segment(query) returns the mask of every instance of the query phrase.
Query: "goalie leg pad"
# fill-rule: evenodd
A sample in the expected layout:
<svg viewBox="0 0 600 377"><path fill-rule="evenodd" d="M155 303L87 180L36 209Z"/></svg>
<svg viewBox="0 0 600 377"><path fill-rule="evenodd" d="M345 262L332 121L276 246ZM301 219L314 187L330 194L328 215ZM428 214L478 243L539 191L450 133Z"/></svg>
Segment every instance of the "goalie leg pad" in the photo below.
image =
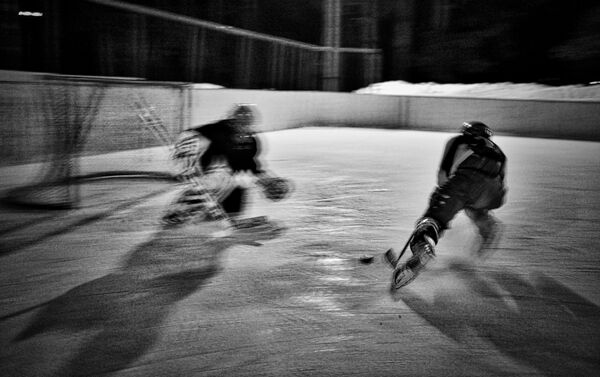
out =
<svg viewBox="0 0 600 377"><path fill-rule="evenodd" d="M199 188L190 188L185 190L172 206L171 210L164 216L164 220L170 223L180 223L190 218L200 214L204 215L206 219L215 220L219 220L223 219L223 211L219 208L214 208L215 204L210 195L206 190Z"/></svg>

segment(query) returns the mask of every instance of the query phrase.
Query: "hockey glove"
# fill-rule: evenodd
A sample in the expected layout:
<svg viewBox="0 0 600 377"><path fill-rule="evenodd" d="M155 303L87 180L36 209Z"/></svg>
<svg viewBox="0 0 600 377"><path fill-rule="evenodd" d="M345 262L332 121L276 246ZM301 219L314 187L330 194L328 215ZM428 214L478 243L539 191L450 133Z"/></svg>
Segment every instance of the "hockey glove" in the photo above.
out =
<svg viewBox="0 0 600 377"><path fill-rule="evenodd" d="M291 185L289 181L283 178L277 177L266 177L258 180L258 184L262 189L263 193L268 200L274 201L278 201L283 199L287 197L291 190Z"/></svg>

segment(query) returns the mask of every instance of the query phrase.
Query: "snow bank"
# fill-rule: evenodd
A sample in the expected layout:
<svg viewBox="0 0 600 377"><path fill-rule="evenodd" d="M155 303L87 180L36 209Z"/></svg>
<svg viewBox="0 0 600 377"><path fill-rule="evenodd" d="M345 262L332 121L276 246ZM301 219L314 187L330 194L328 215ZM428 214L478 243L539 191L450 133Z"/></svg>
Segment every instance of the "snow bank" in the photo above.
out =
<svg viewBox="0 0 600 377"><path fill-rule="evenodd" d="M356 90L355 93L364 94L393 95L443 96L454 97L469 97L515 99L575 99L600 100L600 85L575 85L555 87L538 84L492 83L460 84L417 83L415 84L403 81L389 81L369 85L368 87Z"/></svg>

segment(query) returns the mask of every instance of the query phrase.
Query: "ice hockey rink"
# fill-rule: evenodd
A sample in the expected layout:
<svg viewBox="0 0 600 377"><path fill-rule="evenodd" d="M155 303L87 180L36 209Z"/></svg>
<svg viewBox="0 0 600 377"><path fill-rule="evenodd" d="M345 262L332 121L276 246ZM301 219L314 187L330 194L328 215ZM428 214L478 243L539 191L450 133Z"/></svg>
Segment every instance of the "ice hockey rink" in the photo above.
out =
<svg viewBox="0 0 600 377"><path fill-rule="evenodd" d="M7 212L1 222L0 277L0 376L568 376L594 376L600 369L600 143L500 136L494 138L508 156L506 205L495 212L504 225L503 238L485 260L471 257L477 240L474 228L461 212L438 244L436 261L412 284L392 296L389 291L391 269L380 260L387 247L402 248L432 191L444 144L453 134L445 133L349 128L300 128L261 134L266 167L294 182L295 190L284 202L270 202L253 190L248 205L248 216L265 215L285 228L285 232L239 233L227 238L213 238L214 224L192 224L176 229L162 229L158 220L177 192L173 184L135 184L105 188L120 200L104 200L101 213L91 209L56 213ZM376 256L372 264L363 264L358 260L365 255Z"/></svg>

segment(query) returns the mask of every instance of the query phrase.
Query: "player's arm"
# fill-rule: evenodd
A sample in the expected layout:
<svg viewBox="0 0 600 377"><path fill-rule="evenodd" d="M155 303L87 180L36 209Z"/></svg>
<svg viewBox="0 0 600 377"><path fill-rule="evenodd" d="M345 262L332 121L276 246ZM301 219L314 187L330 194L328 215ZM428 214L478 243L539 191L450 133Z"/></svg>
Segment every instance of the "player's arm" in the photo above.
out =
<svg viewBox="0 0 600 377"><path fill-rule="evenodd" d="M255 136L254 141L253 151L248 156L245 168L252 174L254 183L259 187L267 199L275 201L283 199L288 196L292 189L292 185L290 181L284 178L280 177L274 173L264 168L259 156L260 156L260 146L259 141Z"/></svg>
<svg viewBox="0 0 600 377"><path fill-rule="evenodd" d="M292 186L291 182L287 179L278 176L272 173L266 171L262 171L255 176L257 177L256 182L257 186L261 189L266 198L273 201L277 201L285 198L289 195L292 190Z"/></svg>
<svg viewBox="0 0 600 377"><path fill-rule="evenodd" d="M449 178L449 173L451 165L452 156L450 156L450 151L453 145L457 138L453 138L447 142L445 146L441 161L439 167L437 177L437 182L438 186L443 185Z"/></svg>
<svg viewBox="0 0 600 377"><path fill-rule="evenodd" d="M449 177L447 172L443 170L439 170L438 172L437 181L437 185L440 186L441 186L448 181Z"/></svg>
<svg viewBox="0 0 600 377"><path fill-rule="evenodd" d="M274 173L263 168L256 157L253 161L253 165L250 170L251 170L255 178L255 183L262 191L266 198L273 201L277 201L286 198L292 190L292 185L290 181L277 175Z"/></svg>

